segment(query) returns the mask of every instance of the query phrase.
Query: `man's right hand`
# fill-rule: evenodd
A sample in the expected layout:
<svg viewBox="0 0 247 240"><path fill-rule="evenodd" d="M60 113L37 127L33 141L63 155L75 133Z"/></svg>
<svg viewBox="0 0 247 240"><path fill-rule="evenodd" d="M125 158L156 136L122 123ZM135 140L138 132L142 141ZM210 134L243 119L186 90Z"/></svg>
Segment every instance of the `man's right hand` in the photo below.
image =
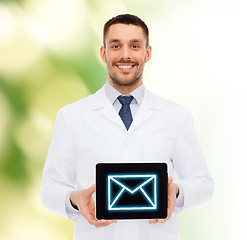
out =
<svg viewBox="0 0 247 240"><path fill-rule="evenodd" d="M90 224L95 226L97 227L101 227L106 226L112 223L116 223L116 220L97 220L95 217L95 202L93 198L92 199L92 195L95 191L95 184L93 184L90 188L78 191L73 191L70 195L70 200L73 205L77 206L79 210L81 213Z"/></svg>

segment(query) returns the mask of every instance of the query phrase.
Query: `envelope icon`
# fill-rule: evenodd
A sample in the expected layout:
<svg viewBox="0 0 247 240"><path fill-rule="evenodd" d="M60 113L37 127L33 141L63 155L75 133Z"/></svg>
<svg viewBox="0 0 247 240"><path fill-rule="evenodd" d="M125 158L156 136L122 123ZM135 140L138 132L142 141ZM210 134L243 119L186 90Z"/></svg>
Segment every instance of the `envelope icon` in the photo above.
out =
<svg viewBox="0 0 247 240"><path fill-rule="evenodd" d="M109 211L131 211L152 210L157 210L157 178L156 174L119 174L117 175L107 175L107 203Z"/></svg>

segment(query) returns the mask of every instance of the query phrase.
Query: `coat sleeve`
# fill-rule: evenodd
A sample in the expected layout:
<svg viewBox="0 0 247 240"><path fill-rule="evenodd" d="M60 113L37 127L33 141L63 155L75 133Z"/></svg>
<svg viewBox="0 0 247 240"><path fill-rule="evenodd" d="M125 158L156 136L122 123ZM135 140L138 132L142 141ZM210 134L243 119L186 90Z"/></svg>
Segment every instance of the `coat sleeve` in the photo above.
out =
<svg viewBox="0 0 247 240"><path fill-rule="evenodd" d="M174 166L176 172L179 178L178 185L181 190L183 199L183 206L175 208L174 212L180 212L183 210L189 209L198 206L207 202L211 199L213 193L214 187L214 183L212 178L208 170L207 165L199 145L198 141L193 124L192 115L186 110L184 115L180 129L174 147L172 154L172 159Z"/></svg>
<svg viewBox="0 0 247 240"><path fill-rule="evenodd" d="M44 205L50 210L71 220L75 220L76 218L80 216L80 212L72 208L69 201L70 193L75 190L76 179L75 174L75 170L76 150L73 141L72 135L68 121L65 114L64 109L60 109L57 114L54 130L51 142L49 148L47 157L43 172L43 180L41 188L41 199Z"/></svg>

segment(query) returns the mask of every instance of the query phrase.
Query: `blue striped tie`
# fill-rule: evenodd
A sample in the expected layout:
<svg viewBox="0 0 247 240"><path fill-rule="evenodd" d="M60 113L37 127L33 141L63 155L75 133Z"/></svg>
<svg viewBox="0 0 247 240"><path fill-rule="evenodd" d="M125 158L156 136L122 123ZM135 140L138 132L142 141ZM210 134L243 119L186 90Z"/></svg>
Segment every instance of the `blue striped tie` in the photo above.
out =
<svg viewBox="0 0 247 240"><path fill-rule="evenodd" d="M120 96L116 99L118 99L122 105L121 110L120 108L119 114L127 130L128 130L133 120L130 108L130 104L133 98L133 96Z"/></svg>

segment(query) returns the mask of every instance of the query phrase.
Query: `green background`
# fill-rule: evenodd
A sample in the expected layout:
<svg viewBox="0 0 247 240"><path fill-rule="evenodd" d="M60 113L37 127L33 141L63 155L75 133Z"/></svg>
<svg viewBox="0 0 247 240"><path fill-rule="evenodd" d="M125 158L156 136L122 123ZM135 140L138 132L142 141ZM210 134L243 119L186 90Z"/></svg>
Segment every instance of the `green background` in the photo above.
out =
<svg viewBox="0 0 247 240"><path fill-rule="evenodd" d="M153 52L151 61L145 65L144 84L154 93L183 105L193 113L197 134L211 173L215 181L215 191L212 201L206 205L180 214L180 220L182 240L235 239L246 239L246 228L244 223L246 210L245 197L246 140L247 130L246 125L247 119L245 86L246 76L246 21L246 1L200 0L105 0L6 0L0 2L0 196L0 240L40 239L72 239L73 223L48 211L42 204L40 198L40 188L42 180L42 171L50 141L57 111L63 106L95 92L107 81L107 73L105 67L99 56L99 49L102 43L102 31L104 23L110 18L121 13L131 13L139 16L148 24L150 32L150 42Z"/></svg>

